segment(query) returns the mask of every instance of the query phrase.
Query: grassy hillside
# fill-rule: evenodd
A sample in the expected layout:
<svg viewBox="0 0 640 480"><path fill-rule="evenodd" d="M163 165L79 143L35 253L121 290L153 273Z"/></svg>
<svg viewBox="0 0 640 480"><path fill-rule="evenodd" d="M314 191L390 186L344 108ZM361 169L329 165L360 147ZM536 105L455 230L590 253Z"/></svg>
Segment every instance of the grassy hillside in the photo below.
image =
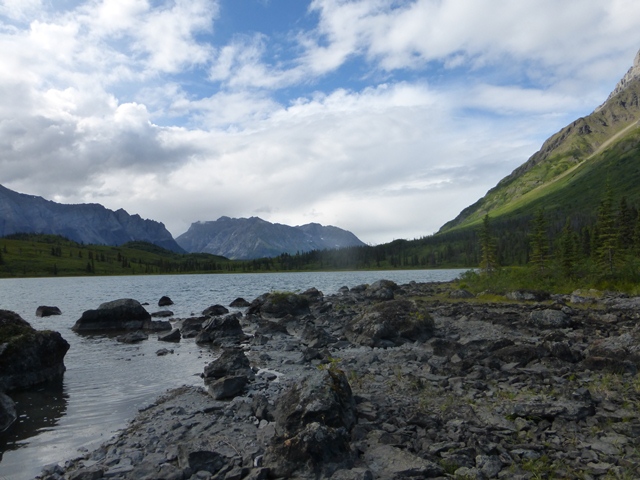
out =
<svg viewBox="0 0 640 480"><path fill-rule="evenodd" d="M106 275L152 274L169 273L183 273L209 271L228 271L230 262L227 258L206 254L192 254L184 255L175 253L145 242L132 242L119 247L91 245L82 245L59 236L52 235L19 234L0 238L0 277L51 276Z"/></svg>
<svg viewBox="0 0 640 480"><path fill-rule="evenodd" d="M631 82L625 90L612 98L597 111L586 117L577 120L547 140L541 149L519 168L502 180L481 199L461 212L459 216L442 227L441 232L478 224L487 213L494 218L509 215L530 213L541 206L572 210L576 202L584 212L590 212L592 207L599 201L597 188L602 187L604 179L610 175L616 192L636 198L638 189L626 175L631 174L635 179L637 158L629 154L629 150L637 151L637 145L640 114L640 77ZM584 189L590 190L591 194L585 194ZM615 161L615 157L620 157L620 161Z"/></svg>

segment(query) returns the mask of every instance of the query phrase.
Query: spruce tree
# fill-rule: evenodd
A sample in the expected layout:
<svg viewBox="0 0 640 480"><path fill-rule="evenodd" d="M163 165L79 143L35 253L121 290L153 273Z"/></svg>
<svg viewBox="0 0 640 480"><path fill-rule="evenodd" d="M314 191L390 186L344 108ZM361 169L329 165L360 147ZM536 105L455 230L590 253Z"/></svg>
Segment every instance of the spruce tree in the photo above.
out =
<svg viewBox="0 0 640 480"><path fill-rule="evenodd" d="M598 215L596 227L597 229L597 247L596 251L598 263L602 271L610 274L614 272L618 240L618 233L616 229L616 220L613 208L613 194L609 183L607 181L607 185L604 198L602 201L598 210Z"/></svg>
<svg viewBox="0 0 640 480"><path fill-rule="evenodd" d="M487 213L483 219L481 230L479 234L481 247L481 257L480 268L483 273L488 274L493 273L498 266L497 255L497 243L491 232L490 219L489 215Z"/></svg>
<svg viewBox="0 0 640 480"><path fill-rule="evenodd" d="M532 251L530 261L538 271L544 271L549 249L547 233L547 223L544 214L544 210L538 209L533 220L532 231L530 238L531 247Z"/></svg>
<svg viewBox="0 0 640 480"><path fill-rule="evenodd" d="M570 219L568 217L559 239L559 261L562 272L565 277L570 278L573 276L576 264L578 260L578 244L576 236L572 228Z"/></svg>

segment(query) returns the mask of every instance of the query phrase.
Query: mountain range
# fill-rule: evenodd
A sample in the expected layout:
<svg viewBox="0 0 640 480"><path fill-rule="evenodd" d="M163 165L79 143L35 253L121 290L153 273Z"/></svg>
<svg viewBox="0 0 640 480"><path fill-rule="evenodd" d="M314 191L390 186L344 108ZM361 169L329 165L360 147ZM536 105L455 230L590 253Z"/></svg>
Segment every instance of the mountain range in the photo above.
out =
<svg viewBox="0 0 640 480"><path fill-rule="evenodd" d="M314 223L294 227L280 224L271 223L257 217L235 219L224 216L215 221L196 222L191 225L188 231L176 238L177 243L187 252L205 252L224 256L230 259L251 259L276 256L285 253L292 254L314 250L323 250L366 245L351 232L332 226L324 226Z"/></svg>
<svg viewBox="0 0 640 480"><path fill-rule="evenodd" d="M209 253L233 259L251 259L276 256L282 254L365 245L351 232L332 226L323 226L316 223L293 227L268 222L256 217L235 219L222 217L216 221L197 222L192 224L189 230L175 239L162 223L152 220L143 219L138 215L131 215L122 209L112 211L99 204L86 204L68 205L46 200L41 197L18 193L0 185L0 237L18 233L38 233L59 235L80 243L117 246L132 241L145 241L178 253Z"/></svg>

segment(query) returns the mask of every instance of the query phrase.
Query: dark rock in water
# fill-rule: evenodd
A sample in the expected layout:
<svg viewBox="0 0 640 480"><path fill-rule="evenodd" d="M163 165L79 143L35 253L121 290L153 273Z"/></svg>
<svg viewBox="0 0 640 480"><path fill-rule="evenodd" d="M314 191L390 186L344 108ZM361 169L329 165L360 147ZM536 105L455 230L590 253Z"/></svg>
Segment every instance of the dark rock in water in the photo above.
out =
<svg viewBox="0 0 640 480"><path fill-rule="evenodd" d="M39 317L45 317L57 315L61 315L61 310L56 306L39 306L36 311L36 316Z"/></svg>
<svg viewBox="0 0 640 480"><path fill-rule="evenodd" d="M157 320L159 321L151 321L147 327L145 328L150 331L155 332L170 330L172 329L172 326L170 322L165 320L166 321L161 321Z"/></svg>
<svg viewBox="0 0 640 480"><path fill-rule="evenodd" d="M425 341L433 335L434 329L434 321L428 313L418 308L416 304L409 300L400 299L377 304L365 309L362 314L353 319L346 327L345 334L350 341L363 345L377 347L397 346L408 342Z"/></svg>
<svg viewBox="0 0 640 480"><path fill-rule="evenodd" d="M202 313L202 315L207 316L220 316L225 315L229 313L229 310L225 307L221 305L217 304L216 304L205 309Z"/></svg>
<svg viewBox="0 0 640 480"><path fill-rule="evenodd" d="M215 379L230 376L245 376L249 378L253 378L254 374L251 368L250 363L244 352L238 349L224 349L221 356L206 366L204 370L204 376L205 384L209 384Z"/></svg>
<svg viewBox="0 0 640 480"><path fill-rule="evenodd" d="M344 373L337 369L329 369L322 371L310 372L301 383L292 386L277 400L274 414L277 435L265 453L265 466L270 467L275 477L288 477L298 470L306 470L321 474L333 465L347 465L351 463L350 432L356 421L356 407L350 386Z"/></svg>
<svg viewBox="0 0 640 480"><path fill-rule="evenodd" d="M164 311L159 311L151 313L151 317L156 318L162 318L171 317L175 314L172 311L168 310L162 310Z"/></svg>
<svg viewBox="0 0 640 480"><path fill-rule="evenodd" d="M228 305L233 308L245 308L250 306L250 302L249 302L243 298L239 297L230 303L232 304Z"/></svg>
<svg viewBox="0 0 640 480"><path fill-rule="evenodd" d="M14 423L17 418L17 414L15 408L15 404L10 397L1 392L0 393L0 433L8 428Z"/></svg>
<svg viewBox="0 0 640 480"><path fill-rule="evenodd" d="M57 331L37 331L17 314L6 310L0 310L0 391L7 391L20 388L25 388L54 379L64 373L65 369L63 360L70 346Z"/></svg>
<svg viewBox="0 0 640 480"><path fill-rule="evenodd" d="M98 309L85 311L72 328L75 332L109 331L146 329L151 327L151 318L149 314L138 301L131 299L121 299L101 304Z"/></svg>
<svg viewBox="0 0 640 480"><path fill-rule="evenodd" d="M174 353L174 352L175 351L164 348L157 350L156 353L157 356L166 356L166 355Z"/></svg>
<svg viewBox="0 0 640 480"><path fill-rule="evenodd" d="M135 343L149 339L148 338L148 334L142 331L135 331L116 337L116 341L123 343Z"/></svg>
<svg viewBox="0 0 640 480"><path fill-rule="evenodd" d="M270 292L262 295L253 301L248 309L247 314L252 315L261 315L266 318L282 318L289 315L294 316L300 316L310 313L309 304L309 299L307 296L286 292Z"/></svg>
<svg viewBox="0 0 640 480"><path fill-rule="evenodd" d="M160 307L173 305L174 303L169 296L163 296L159 299L158 304L159 308Z"/></svg>
<svg viewBox="0 0 640 480"><path fill-rule="evenodd" d="M202 330L202 326L204 322L209 320L209 317L191 317L184 319L180 322L178 327L183 338L191 338L196 337L198 333Z"/></svg>
<svg viewBox="0 0 640 480"><path fill-rule="evenodd" d="M179 342L181 339L181 334L179 329L173 329L170 333L163 335L159 336L158 339L159 341L172 342Z"/></svg>
<svg viewBox="0 0 640 480"><path fill-rule="evenodd" d="M202 329L196 337L196 343L211 343L215 345L228 345L237 344L249 338L243 331L240 325L237 314L233 314L222 317L212 317L203 324Z"/></svg>
<svg viewBox="0 0 640 480"><path fill-rule="evenodd" d="M208 394L216 400L230 399L238 395L242 392L249 381L247 377L243 375L239 375L237 376L233 376L221 378L208 384Z"/></svg>

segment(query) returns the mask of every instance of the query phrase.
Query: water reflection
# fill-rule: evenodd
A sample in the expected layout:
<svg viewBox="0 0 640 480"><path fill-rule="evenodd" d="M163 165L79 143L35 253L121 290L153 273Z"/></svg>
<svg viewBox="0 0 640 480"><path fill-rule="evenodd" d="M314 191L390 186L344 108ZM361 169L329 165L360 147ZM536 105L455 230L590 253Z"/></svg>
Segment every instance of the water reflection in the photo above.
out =
<svg viewBox="0 0 640 480"><path fill-rule="evenodd" d="M57 425L67 409L69 396L65 390L62 376L58 379L28 390L12 392L8 393L15 403L18 419L5 431L0 433L0 454L12 450L16 450L28 445L27 440L43 432L50 430Z"/></svg>

